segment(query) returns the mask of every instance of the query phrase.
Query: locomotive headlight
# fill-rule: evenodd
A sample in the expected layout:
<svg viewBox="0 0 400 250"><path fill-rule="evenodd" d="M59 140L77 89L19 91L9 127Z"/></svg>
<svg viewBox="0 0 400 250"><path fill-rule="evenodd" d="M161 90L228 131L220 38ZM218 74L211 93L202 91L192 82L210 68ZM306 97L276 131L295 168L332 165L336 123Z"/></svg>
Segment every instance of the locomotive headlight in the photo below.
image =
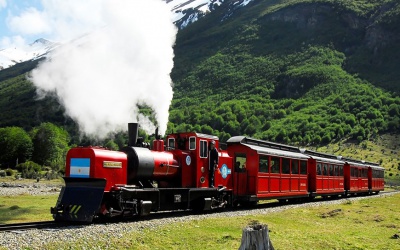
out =
<svg viewBox="0 0 400 250"><path fill-rule="evenodd" d="M201 172L204 173L205 172L205 168L203 167L201 167Z"/></svg>
<svg viewBox="0 0 400 250"><path fill-rule="evenodd" d="M205 183L205 178L202 176L200 179L201 184L202 183Z"/></svg>

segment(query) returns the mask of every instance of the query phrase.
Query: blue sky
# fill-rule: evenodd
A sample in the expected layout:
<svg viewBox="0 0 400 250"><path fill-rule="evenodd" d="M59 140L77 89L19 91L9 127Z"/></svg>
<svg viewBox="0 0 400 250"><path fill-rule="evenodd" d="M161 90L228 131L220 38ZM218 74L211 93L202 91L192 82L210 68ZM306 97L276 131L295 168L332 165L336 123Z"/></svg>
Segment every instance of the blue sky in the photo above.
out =
<svg viewBox="0 0 400 250"><path fill-rule="evenodd" d="M0 0L0 17L3 23L0 27L0 49L14 46L19 47L32 43L39 38L43 38L57 42L64 42L75 38L103 25L101 13L105 2L110 2L110 0L17 0Z"/></svg>
<svg viewBox="0 0 400 250"><path fill-rule="evenodd" d="M0 25L0 48L9 43L15 43L22 42L31 43L42 35L40 32L33 32L33 29L36 24L33 21L28 24L24 23L28 20L21 18L26 16L29 13L39 12L43 10L41 0L0 0L0 18L2 21L2 25Z"/></svg>

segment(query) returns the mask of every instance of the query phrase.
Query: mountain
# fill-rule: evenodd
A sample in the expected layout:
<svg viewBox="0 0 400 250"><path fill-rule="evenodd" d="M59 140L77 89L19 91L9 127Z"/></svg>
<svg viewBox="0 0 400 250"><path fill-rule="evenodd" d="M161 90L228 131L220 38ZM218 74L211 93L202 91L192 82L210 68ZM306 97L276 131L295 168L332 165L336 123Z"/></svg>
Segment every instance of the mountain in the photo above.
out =
<svg viewBox="0 0 400 250"><path fill-rule="evenodd" d="M39 59L55 48L60 44L58 43L52 42L48 40L42 38L35 41L27 46L9 48L0 50L0 70L10 67L16 64L31 60L35 60Z"/></svg>

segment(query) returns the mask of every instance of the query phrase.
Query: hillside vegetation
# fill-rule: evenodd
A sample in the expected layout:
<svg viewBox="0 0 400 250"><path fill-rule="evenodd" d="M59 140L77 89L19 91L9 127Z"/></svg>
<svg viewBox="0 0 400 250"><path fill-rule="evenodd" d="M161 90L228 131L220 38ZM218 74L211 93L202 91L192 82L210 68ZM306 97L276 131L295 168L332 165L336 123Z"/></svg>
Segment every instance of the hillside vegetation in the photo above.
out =
<svg viewBox="0 0 400 250"><path fill-rule="evenodd" d="M400 100L397 93L400 87L397 80L399 57L396 49L398 36L394 23L400 24L398 16L399 4L394 1L289 1L254 1L246 8L236 10L230 17L222 17L229 6L223 6L217 11L178 34L174 73L175 93L171 112L169 129L174 131L189 130L215 133L224 139L232 135L244 134L274 141L307 145L325 143L348 138L362 141L380 133L397 132L400 124L399 115ZM378 68L395 68L390 74ZM367 60L371 66L364 66Z"/></svg>
<svg viewBox="0 0 400 250"><path fill-rule="evenodd" d="M399 145L390 141L399 136L400 124L400 67L400 3L396 0L254 0L244 8L232 9L231 1L226 1L214 11L178 33L175 49L175 64L172 74L174 97L170 110L170 119L167 132L194 131L218 135L222 142L234 135L247 135L257 138L308 147L315 147L326 152L343 153L358 159L380 162L388 169L393 169L393 178L399 173ZM87 138L82 142L72 121L64 115L64 111L54 98L36 100L34 87L23 75L35 66L36 62L18 65L8 70L0 71L0 127L18 126L28 131L44 122L51 122L66 129L69 133L73 143L80 144L90 142ZM123 142L123 136L119 135L118 141L108 140L104 142L115 147ZM374 156L368 156L360 154L361 150L372 151ZM382 136L389 141L386 145L378 142ZM353 146L360 150L356 152L350 150ZM152 113L146 107L145 112Z"/></svg>

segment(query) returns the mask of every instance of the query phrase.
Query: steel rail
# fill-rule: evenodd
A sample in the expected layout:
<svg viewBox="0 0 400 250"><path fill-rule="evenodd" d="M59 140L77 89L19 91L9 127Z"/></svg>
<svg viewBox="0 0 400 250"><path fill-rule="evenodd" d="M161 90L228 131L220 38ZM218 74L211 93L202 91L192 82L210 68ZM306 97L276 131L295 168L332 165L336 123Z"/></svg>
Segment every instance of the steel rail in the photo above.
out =
<svg viewBox="0 0 400 250"><path fill-rule="evenodd" d="M40 222L34 222L20 223L4 224L0 224L0 232L13 231L17 231L31 229L35 229L52 228L56 228L65 226L68 224L62 223L58 223L54 221L42 221Z"/></svg>

